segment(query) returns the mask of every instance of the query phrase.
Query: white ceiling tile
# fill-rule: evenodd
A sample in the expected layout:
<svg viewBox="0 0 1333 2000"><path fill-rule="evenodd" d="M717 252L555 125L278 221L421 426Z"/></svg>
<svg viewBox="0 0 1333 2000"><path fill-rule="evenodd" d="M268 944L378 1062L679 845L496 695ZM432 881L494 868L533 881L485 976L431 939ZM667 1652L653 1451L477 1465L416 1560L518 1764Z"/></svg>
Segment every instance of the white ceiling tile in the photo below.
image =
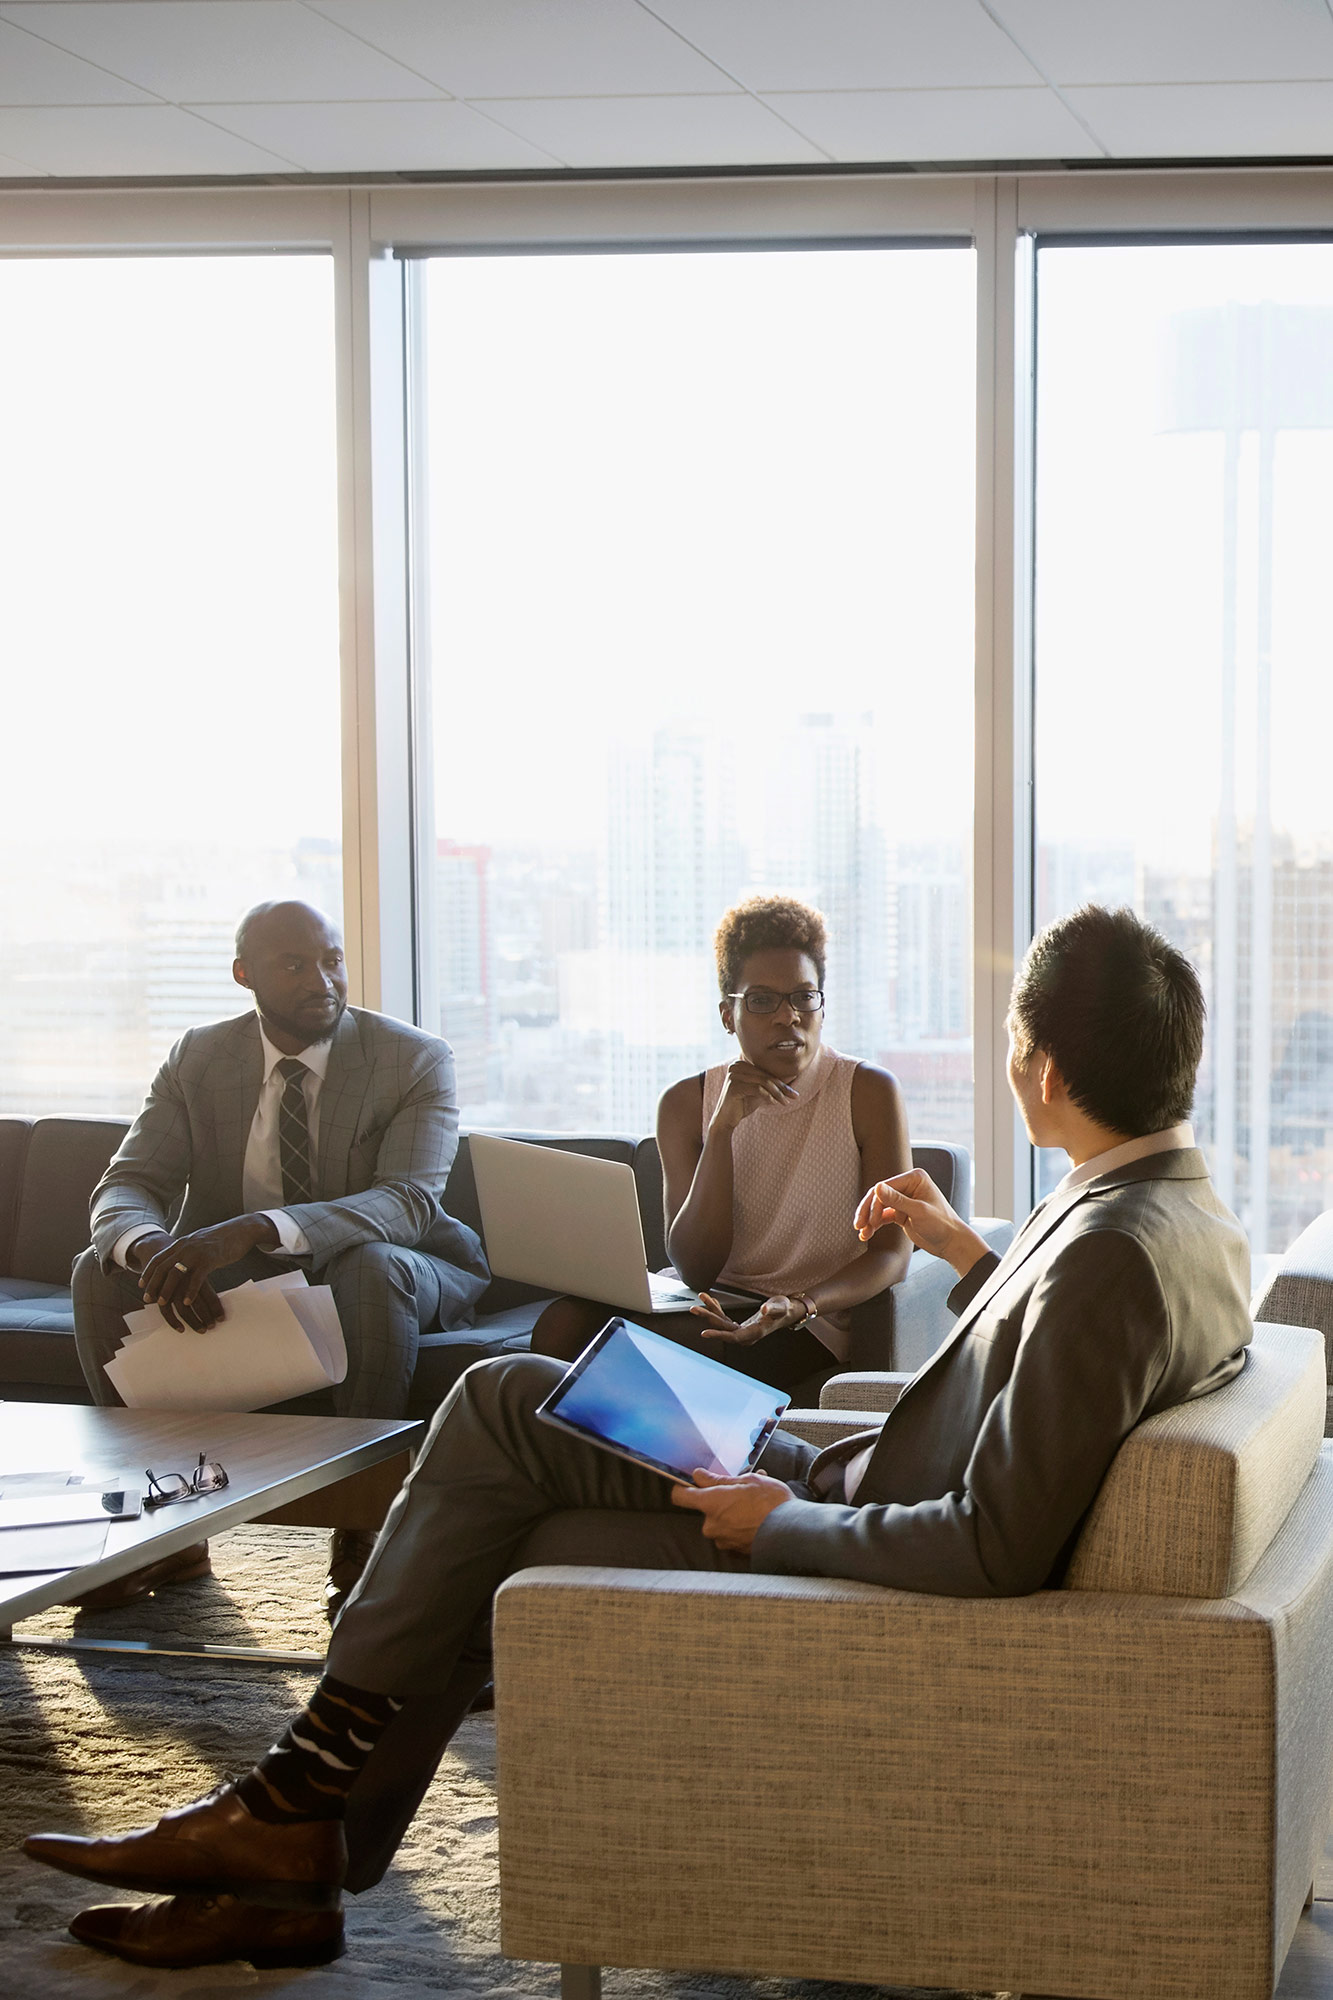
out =
<svg viewBox="0 0 1333 2000"><path fill-rule="evenodd" d="M1056 84L1333 79L1333 18L1322 0L1113 0L992 0L996 12L1047 77Z"/></svg>
<svg viewBox="0 0 1333 2000"><path fill-rule="evenodd" d="M206 174L257 174L290 170L286 162L175 107L164 105L75 108L0 108L0 152L33 162L36 170L53 175L123 177Z"/></svg>
<svg viewBox="0 0 1333 2000"><path fill-rule="evenodd" d="M1115 158L1296 156L1333 154L1333 82L1179 85L1073 88L1064 92Z"/></svg>
<svg viewBox="0 0 1333 2000"><path fill-rule="evenodd" d="M771 164L821 160L825 155L754 99L740 94L732 96L517 99L489 102L486 108L504 123L571 166L697 166Z"/></svg>
<svg viewBox="0 0 1333 2000"><path fill-rule="evenodd" d="M54 47L50 43L0 19L0 105L54 104L61 105L150 102L149 94L102 69Z"/></svg>
<svg viewBox="0 0 1333 2000"><path fill-rule="evenodd" d="M495 97L729 91L733 83L634 0L448 0L312 0L321 12L459 97Z"/></svg>
<svg viewBox="0 0 1333 2000"><path fill-rule="evenodd" d="M22 161L0 154L0 179L40 178L47 177L44 170Z"/></svg>
<svg viewBox="0 0 1333 2000"><path fill-rule="evenodd" d="M1042 79L976 0L650 0L653 9L750 90L770 93L775 91L1038 84Z"/></svg>
<svg viewBox="0 0 1333 2000"><path fill-rule="evenodd" d="M296 162L301 168L320 173L473 170L551 167L553 157L464 104L446 100L422 102L209 106L209 116L227 128Z"/></svg>
<svg viewBox="0 0 1333 2000"><path fill-rule="evenodd" d="M294 0L150 0L73 0L73 4L26 2L3 7L4 16L66 50L100 64L169 100L183 102L418 98L429 95L432 85Z"/></svg>
<svg viewBox="0 0 1333 2000"><path fill-rule="evenodd" d="M1099 147L1053 92L1040 87L1008 89L775 93L768 101L838 161L975 161L1102 157Z"/></svg>

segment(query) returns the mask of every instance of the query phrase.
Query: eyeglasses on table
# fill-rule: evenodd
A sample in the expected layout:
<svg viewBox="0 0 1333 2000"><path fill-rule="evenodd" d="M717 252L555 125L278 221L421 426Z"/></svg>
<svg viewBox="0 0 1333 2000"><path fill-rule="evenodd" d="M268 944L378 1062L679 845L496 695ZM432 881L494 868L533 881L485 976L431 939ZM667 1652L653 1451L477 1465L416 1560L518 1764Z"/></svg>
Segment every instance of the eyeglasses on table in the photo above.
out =
<svg viewBox="0 0 1333 2000"><path fill-rule="evenodd" d="M146 1469L145 1476L148 1482L148 1491L143 1504L147 1510L188 1500L221 1490L229 1485L229 1476L220 1462L208 1459L201 1451L195 1471L190 1476L176 1471L159 1476L150 1469Z"/></svg>

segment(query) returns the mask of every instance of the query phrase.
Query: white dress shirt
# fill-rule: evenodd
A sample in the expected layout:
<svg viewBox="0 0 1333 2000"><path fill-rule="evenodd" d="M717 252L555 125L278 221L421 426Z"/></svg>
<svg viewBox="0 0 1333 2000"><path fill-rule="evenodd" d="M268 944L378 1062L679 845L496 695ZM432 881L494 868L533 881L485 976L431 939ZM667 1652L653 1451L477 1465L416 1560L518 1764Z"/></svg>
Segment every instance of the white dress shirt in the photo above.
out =
<svg viewBox="0 0 1333 2000"><path fill-rule="evenodd" d="M1121 1167L1166 1151L1192 1147L1195 1142L1191 1125L1186 1121L1153 1134L1125 1142L1089 1159L1067 1173L1047 1197L1031 1213L1035 1217L1048 1203L1064 1193L1078 1188ZM873 1443L849 1460L844 1471L844 1495L847 1503L853 1503L874 1449Z"/></svg>
<svg viewBox="0 0 1333 2000"><path fill-rule="evenodd" d="M260 1212L270 1217L280 1242L266 1254L296 1256L307 1253L309 1243L289 1212L279 1205L283 1197L279 1139L279 1111L284 1084L275 1067L287 1057L270 1042L261 1022L260 1033L264 1065L264 1077L247 1141L242 1177L242 1201L244 1213ZM306 1103L312 1169L318 1159L319 1101L332 1048L332 1039L307 1046L297 1057L306 1067L303 1089ZM114 1247L113 1260L128 1269L127 1254L133 1243L154 1232L149 1225L137 1225L123 1234Z"/></svg>

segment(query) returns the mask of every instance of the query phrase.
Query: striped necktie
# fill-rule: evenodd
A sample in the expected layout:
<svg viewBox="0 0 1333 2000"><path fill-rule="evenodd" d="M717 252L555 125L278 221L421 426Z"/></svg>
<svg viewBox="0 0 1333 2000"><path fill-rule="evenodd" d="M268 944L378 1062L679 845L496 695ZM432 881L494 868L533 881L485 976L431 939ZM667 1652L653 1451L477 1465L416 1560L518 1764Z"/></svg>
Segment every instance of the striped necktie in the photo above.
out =
<svg viewBox="0 0 1333 2000"><path fill-rule="evenodd" d="M284 1204L309 1203L313 1198L309 1132L304 1084L308 1069L300 1060L288 1057L275 1066L284 1083L278 1118L280 1164Z"/></svg>

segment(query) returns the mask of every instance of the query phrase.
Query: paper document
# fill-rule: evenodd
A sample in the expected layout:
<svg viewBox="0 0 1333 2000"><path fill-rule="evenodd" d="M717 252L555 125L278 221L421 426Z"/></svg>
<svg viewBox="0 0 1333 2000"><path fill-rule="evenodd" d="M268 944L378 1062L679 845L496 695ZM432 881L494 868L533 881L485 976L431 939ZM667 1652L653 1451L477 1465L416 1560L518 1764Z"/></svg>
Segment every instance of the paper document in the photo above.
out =
<svg viewBox="0 0 1333 2000"><path fill-rule="evenodd" d="M103 1553L108 1529L106 1521L98 1523L0 1529L0 1576L44 1573L84 1567L98 1561Z"/></svg>
<svg viewBox="0 0 1333 2000"><path fill-rule="evenodd" d="M346 1346L330 1288L308 1286L301 1271L285 1272L220 1293L224 1319L204 1334L170 1327L155 1304L124 1315L129 1334L104 1370L129 1408L250 1411L341 1382L347 1373Z"/></svg>
<svg viewBox="0 0 1333 2000"><path fill-rule="evenodd" d="M129 1519L138 1517L141 1512L142 1493L140 1488L65 1492L43 1496L21 1488L17 1494L0 1489L0 1529L100 1521L104 1525L110 1519Z"/></svg>

